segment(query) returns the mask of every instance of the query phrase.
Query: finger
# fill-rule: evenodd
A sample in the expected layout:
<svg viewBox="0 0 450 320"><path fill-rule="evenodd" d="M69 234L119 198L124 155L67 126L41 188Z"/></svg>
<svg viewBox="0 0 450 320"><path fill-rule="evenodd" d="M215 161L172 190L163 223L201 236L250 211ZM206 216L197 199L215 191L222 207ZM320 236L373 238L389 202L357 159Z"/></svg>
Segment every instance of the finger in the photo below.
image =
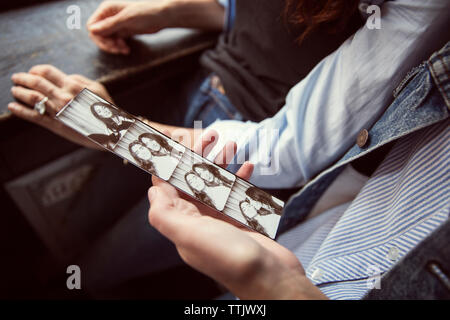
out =
<svg viewBox="0 0 450 320"><path fill-rule="evenodd" d="M244 162L244 163L237 172L236 175L241 178L245 180L249 180L252 174L254 169L254 165L249 162Z"/></svg>
<svg viewBox="0 0 450 320"><path fill-rule="evenodd" d="M171 134L169 130L167 129L162 129L161 132L162 133L168 137L171 138Z"/></svg>
<svg viewBox="0 0 450 320"><path fill-rule="evenodd" d="M40 114L37 110L31 109L19 103L15 102L12 102L8 104L8 108L11 112L13 114L18 117L23 119L43 126L47 128L51 128L52 122L51 118L48 117Z"/></svg>
<svg viewBox="0 0 450 320"><path fill-rule="evenodd" d="M89 86L87 85L91 84L91 80L90 79L83 76L79 74L70 74L72 75L68 75L68 78L75 80L75 81L80 83L85 86Z"/></svg>
<svg viewBox="0 0 450 320"><path fill-rule="evenodd" d="M87 22L88 27L93 24L105 18L113 15L120 11L121 7L117 4L111 1L107 1L109 2L104 2L100 4L98 8L95 11L90 17Z"/></svg>
<svg viewBox="0 0 450 320"><path fill-rule="evenodd" d="M16 99L21 101L30 106L33 106L40 101L42 101L45 97L43 94L37 91L18 86L15 86L11 88L11 92L14 97Z"/></svg>
<svg viewBox="0 0 450 320"><path fill-rule="evenodd" d="M117 54L121 53L119 49L120 48L117 48L115 43L113 39L111 38L107 38L94 35L91 32L89 35L93 42L103 51L113 54Z"/></svg>
<svg viewBox="0 0 450 320"><path fill-rule="evenodd" d="M190 233L187 231L192 229L195 224L198 229L198 219L201 215L195 206L187 201L180 198L172 199L161 187L154 186L149 189L148 197L150 202L149 217L150 224L152 225L160 232L172 241L176 243L185 242Z"/></svg>
<svg viewBox="0 0 450 320"><path fill-rule="evenodd" d="M87 27L92 24L102 19L105 15L105 3L101 3L91 16L88 18L87 23L86 22Z"/></svg>
<svg viewBox="0 0 450 320"><path fill-rule="evenodd" d="M104 37L109 36L120 30L121 27L120 14L121 13L108 17L90 25L88 26L89 31L95 35L96 35Z"/></svg>
<svg viewBox="0 0 450 320"><path fill-rule="evenodd" d="M174 206L173 199L169 196L168 196L164 190L164 189L159 186L152 186L148 191L148 196L150 204L153 207L167 209Z"/></svg>
<svg viewBox="0 0 450 320"><path fill-rule="evenodd" d="M157 186L161 185L164 181L165 180L163 180L158 177L154 175L152 175L152 185Z"/></svg>
<svg viewBox="0 0 450 320"><path fill-rule="evenodd" d="M149 219L150 223L162 233L167 236L166 232L162 230L167 228L167 223L171 220L166 217L173 214L178 215L178 211L173 209L175 209L175 204L173 199L174 198L167 194L165 190L159 186L152 186L148 192L148 197L150 204L149 215Z"/></svg>
<svg viewBox="0 0 450 320"><path fill-rule="evenodd" d="M50 98L55 97L55 93L57 89L55 85L46 79L40 76L22 72L13 75L11 79L17 85L23 86L40 92L46 96Z"/></svg>
<svg viewBox="0 0 450 320"><path fill-rule="evenodd" d="M202 134L201 140L195 144L194 148L194 152L205 157L207 156L212 149L216 144L218 140L218 133L214 130L208 130L203 136Z"/></svg>
<svg viewBox="0 0 450 320"><path fill-rule="evenodd" d="M29 71L30 74L38 75L46 79L51 82L58 87L62 88L64 85L64 80L67 75L63 72L57 68L51 65L37 65L32 67Z"/></svg>
<svg viewBox="0 0 450 320"><path fill-rule="evenodd" d="M152 185L155 186L162 188L164 191L172 197L177 197L179 196L178 192L175 187L174 187L162 179L161 179L154 175L152 175Z"/></svg>
<svg viewBox="0 0 450 320"><path fill-rule="evenodd" d="M15 86L11 88L11 92L14 98L24 103L33 108L35 104L41 101L45 98L45 95L35 90L33 90L23 87L19 86ZM57 107L58 107L52 99L48 99L45 103L47 115L53 116L59 111Z"/></svg>
<svg viewBox="0 0 450 320"><path fill-rule="evenodd" d="M182 214L188 214L192 215L193 211L199 211L198 210L197 207L189 201L187 201L179 196L175 188L168 183L161 180L159 184L153 186L149 189L149 200L153 191L150 189L157 188L161 194L162 192L166 198L171 200L170 205L174 207L175 210L180 211L186 211ZM197 215L202 215L198 212L197 213Z"/></svg>
<svg viewBox="0 0 450 320"><path fill-rule="evenodd" d="M126 42L123 38L117 38L115 39L116 43L116 47L121 51L119 52L126 55L130 53L130 49Z"/></svg>
<svg viewBox="0 0 450 320"><path fill-rule="evenodd" d="M162 188L170 197L174 198L178 198L178 197L188 201L196 203L197 201L192 198L192 196L188 195L185 193L180 191L170 184L162 179L161 179L154 175L152 175L152 185L155 186Z"/></svg>
<svg viewBox="0 0 450 320"><path fill-rule="evenodd" d="M223 149L222 149L216 157L214 161L216 164L224 168L226 168L228 165L232 160L236 152L237 146L235 142L227 142Z"/></svg>

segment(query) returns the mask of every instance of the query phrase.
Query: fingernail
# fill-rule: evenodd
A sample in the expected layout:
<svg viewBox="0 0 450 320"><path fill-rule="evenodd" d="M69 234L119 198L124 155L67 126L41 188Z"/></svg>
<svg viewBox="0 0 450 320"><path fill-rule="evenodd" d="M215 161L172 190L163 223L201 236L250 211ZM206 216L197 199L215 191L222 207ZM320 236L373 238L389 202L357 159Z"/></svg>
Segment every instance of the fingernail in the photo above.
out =
<svg viewBox="0 0 450 320"><path fill-rule="evenodd" d="M157 193L157 191L155 187L151 187L149 190L149 193L148 194L150 202L154 199Z"/></svg>
<svg viewBox="0 0 450 320"><path fill-rule="evenodd" d="M101 23L95 23L89 26L89 31L99 31L101 28Z"/></svg>
<svg viewBox="0 0 450 320"><path fill-rule="evenodd" d="M15 74L12 74L11 79L14 80L16 78L17 74L13 73Z"/></svg>
<svg viewBox="0 0 450 320"><path fill-rule="evenodd" d="M8 104L8 108L9 110L14 109L12 110L16 109L16 105L14 103L10 103Z"/></svg>

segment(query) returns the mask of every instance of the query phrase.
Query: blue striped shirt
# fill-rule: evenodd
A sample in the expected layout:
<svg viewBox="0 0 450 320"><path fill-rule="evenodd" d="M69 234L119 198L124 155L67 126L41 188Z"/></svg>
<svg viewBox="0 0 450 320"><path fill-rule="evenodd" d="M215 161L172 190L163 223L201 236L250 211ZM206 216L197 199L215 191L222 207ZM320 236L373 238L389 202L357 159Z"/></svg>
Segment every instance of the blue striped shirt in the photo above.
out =
<svg viewBox="0 0 450 320"><path fill-rule="evenodd" d="M280 237L278 241L294 252L303 265L307 276L331 299L360 299L372 288L374 279L390 270L393 266L422 240L448 219L450 211L450 136L449 119L417 132L399 140L389 153L383 162L352 202L340 205L304 222Z"/></svg>

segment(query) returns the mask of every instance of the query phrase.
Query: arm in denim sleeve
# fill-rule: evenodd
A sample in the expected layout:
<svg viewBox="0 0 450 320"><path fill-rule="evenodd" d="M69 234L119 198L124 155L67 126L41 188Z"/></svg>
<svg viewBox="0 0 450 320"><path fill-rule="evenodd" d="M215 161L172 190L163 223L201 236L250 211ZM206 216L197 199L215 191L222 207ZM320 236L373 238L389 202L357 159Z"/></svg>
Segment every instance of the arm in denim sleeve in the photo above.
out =
<svg viewBox="0 0 450 320"><path fill-rule="evenodd" d="M355 142L358 132L364 128L369 129L384 111L392 99L392 91L409 69L417 65L437 48L445 43L449 24L450 1L446 0L420 1L412 0L386 1L381 8L381 29L371 29L364 26L342 44L339 49L324 59L311 71L309 75L291 89L287 96L285 106L273 117L259 123L230 121L217 121L209 127L219 131L219 141L211 156L215 155L224 141L232 140L238 143L237 159L242 158L246 153L255 165L255 170L250 182L262 187L275 188L287 188L301 185L338 160ZM279 137L272 136L271 140L259 138L266 134L270 135L273 129L279 129ZM254 142L259 139L256 149Z"/></svg>

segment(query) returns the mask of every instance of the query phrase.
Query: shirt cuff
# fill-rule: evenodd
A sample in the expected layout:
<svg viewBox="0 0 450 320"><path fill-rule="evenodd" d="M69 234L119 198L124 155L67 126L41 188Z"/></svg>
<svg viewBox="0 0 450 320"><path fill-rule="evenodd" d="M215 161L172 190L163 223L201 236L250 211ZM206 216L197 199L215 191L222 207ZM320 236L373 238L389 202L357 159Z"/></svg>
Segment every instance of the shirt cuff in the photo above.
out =
<svg viewBox="0 0 450 320"><path fill-rule="evenodd" d="M212 162L224 147L227 142L231 141L237 143L237 150L236 154L239 154L245 146L249 138L254 135L257 125L258 124L250 121L244 122L236 120L217 120L212 124L205 129L205 132L209 130L215 130L218 134L218 140L215 145L206 158ZM228 168L231 172L235 170L230 170L231 166Z"/></svg>

